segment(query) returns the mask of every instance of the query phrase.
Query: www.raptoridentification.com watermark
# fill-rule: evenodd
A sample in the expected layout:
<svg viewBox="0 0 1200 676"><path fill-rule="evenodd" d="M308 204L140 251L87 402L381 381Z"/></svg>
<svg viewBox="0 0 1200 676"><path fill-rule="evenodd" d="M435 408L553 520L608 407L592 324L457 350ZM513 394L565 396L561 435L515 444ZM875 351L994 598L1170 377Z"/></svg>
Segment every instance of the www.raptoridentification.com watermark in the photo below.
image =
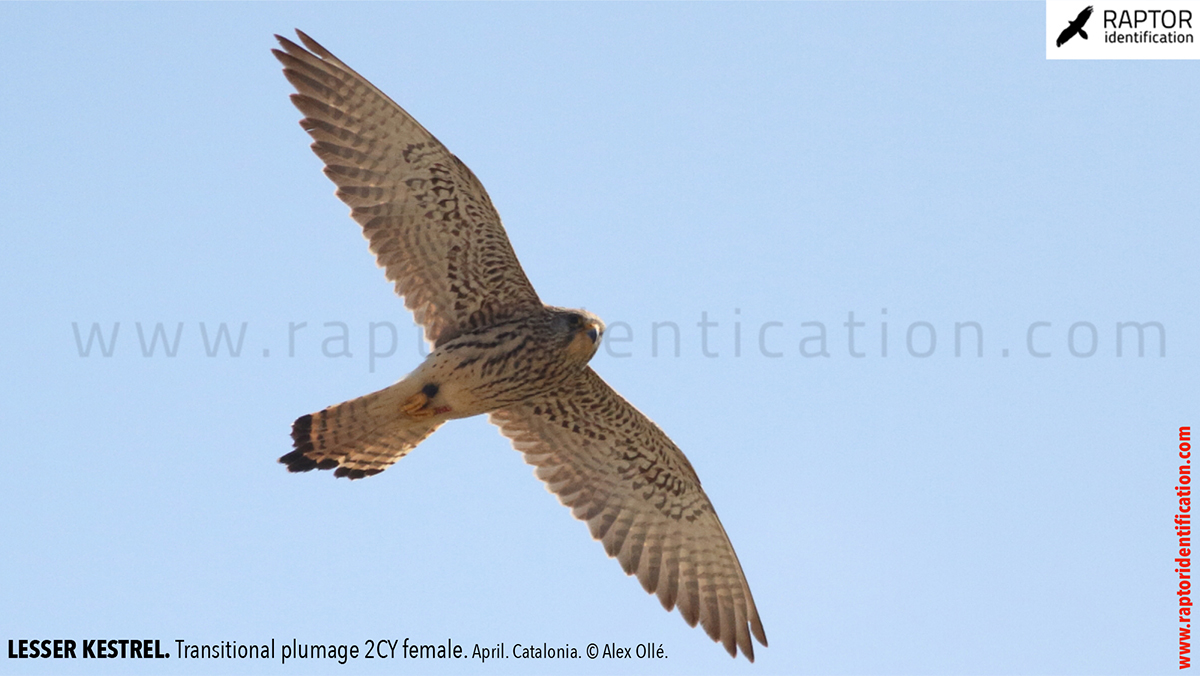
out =
<svg viewBox="0 0 1200 676"><path fill-rule="evenodd" d="M618 320L608 323L600 349L610 358L678 358L687 353L713 359L721 357L777 359L874 358L900 357L922 359L937 355L961 358L1014 357L1045 359L1062 354L1076 358L1111 357L1166 357L1167 330L1162 322L1150 320L1070 321L1035 320L1024 323L1012 349L1001 339L986 340L989 332L980 321L889 322L886 308L869 322L850 310L843 321L747 321L737 309L722 317L701 311L695 321L668 320L633 323ZM73 344L80 358L174 358L187 351L213 358L323 357L333 359L364 359L373 374L379 363L403 352L420 359L430 351L419 326L388 321L294 321L260 330L247 321L235 322L71 321Z"/></svg>

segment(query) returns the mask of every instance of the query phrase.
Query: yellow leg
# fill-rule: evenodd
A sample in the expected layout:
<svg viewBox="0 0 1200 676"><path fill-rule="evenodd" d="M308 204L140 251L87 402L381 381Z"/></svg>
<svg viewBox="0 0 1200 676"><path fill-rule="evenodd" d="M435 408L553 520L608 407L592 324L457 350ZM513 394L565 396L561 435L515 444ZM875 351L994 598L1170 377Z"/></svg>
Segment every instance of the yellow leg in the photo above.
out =
<svg viewBox="0 0 1200 676"><path fill-rule="evenodd" d="M425 418L434 415L434 410L428 407L429 397L423 392L418 392L406 400L400 407L401 412L406 413L409 417L417 419Z"/></svg>

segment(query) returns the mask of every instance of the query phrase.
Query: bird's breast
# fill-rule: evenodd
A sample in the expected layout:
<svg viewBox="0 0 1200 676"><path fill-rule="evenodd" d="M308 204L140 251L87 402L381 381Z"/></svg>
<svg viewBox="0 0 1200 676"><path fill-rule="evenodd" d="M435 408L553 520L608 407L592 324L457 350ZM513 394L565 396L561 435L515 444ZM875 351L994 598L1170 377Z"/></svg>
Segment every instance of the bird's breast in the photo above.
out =
<svg viewBox="0 0 1200 676"><path fill-rule="evenodd" d="M437 348L410 377L438 386L438 398L435 405L451 407L453 417L462 417L494 411L548 391L582 370L582 363L571 352L586 349L575 340L564 345L552 335L535 325L514 323L459 336Z"/></svg>

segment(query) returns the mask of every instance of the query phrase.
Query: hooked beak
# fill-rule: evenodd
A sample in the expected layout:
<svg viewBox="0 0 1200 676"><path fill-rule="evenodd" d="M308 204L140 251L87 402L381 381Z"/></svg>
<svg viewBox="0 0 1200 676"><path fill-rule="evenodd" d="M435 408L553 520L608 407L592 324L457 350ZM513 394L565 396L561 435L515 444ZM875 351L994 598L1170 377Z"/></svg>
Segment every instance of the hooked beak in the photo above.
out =
<svg viewBox="0 0 1200 676"><path fill-rule="evenodd" d="M593 345L597 345L602 337L606 327L602 321L590 317L586 324L586 328L584 332L587 336Z"/></svg>

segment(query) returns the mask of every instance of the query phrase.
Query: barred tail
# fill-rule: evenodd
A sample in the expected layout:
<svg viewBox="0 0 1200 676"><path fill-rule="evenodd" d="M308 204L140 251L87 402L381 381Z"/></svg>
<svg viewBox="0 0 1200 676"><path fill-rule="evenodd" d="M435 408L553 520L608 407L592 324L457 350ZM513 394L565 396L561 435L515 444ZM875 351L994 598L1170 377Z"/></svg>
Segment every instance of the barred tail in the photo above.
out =
<svg viewBox="0 0 1200 676"><path fill-rule="evenodd" d="M433 418L415 419L401 413L400 407L412 388L403 381L384 389L298 418L292 427L293 451L278 459L291 472L305 472L315 469L335 469L334 476L356 479L377 474L401 458L437 429L444 419Z"/></svg>

